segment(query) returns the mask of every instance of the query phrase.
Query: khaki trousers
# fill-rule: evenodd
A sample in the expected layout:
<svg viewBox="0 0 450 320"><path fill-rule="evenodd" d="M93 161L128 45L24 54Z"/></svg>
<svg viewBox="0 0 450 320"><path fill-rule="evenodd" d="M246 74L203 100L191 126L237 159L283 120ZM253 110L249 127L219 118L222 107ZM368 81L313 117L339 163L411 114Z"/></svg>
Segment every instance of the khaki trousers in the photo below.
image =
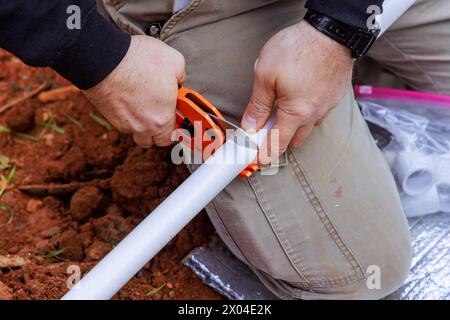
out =
<svg viewBox="0 0 450 320"><path fill-rule="evenodd" d="M408 225L403 213L392 175L381 153L375 144L359 111L351 89L321 126L315 128L307 142L299 149L287 151L286 158L277 175L271 176L257 174L248 180L237 179L208 205L207 211L220 236L234 254L249 266L272 292L282 299L380 299L400 287L409 272L411 257ZM119 27L132 34L142 34L155 21L168 19L162 30L155 35L184 54L187 61L187 86L201 92L230 119L238 124L250 96L253 79L253 65L262 46L277 31L299 21L305 12L304 1L298 0L193 0L188 8L172 16L172 0L104 0L104 8ZM450 94L450 2L445 0L420 1L403 16L378 42L371 51L371 57L396 75L414 89Z"/></svg>

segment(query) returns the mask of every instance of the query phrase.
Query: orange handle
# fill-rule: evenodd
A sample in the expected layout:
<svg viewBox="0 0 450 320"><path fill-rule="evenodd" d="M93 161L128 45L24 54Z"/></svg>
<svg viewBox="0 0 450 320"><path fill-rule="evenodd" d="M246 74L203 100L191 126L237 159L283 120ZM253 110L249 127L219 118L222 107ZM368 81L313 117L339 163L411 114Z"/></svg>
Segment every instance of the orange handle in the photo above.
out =
<svg viewBox="0 0 450 320"><path fill-rule="evenodd" d="M197 149L201 153L213 142L221 146L225 141L225 135L223 131L208 114L213 114L218 117L223 118L222 114L200 94L198 92L183 87L179 89L177 100L176 127L187 130L187 132L181 134L183 142L189 144L190 148L193 150ZM204 139L206 133L207 134L213 137L213 139ZM195 143L196 138L202 143Z"/></svg>
<svg viewBox="0 0 450 320"><path fill-rule="evenodd" d="M191 150L199 152L203 157L203 151L213 143L220 146L224 144L226 138L224 130L208 115L211 114L219 118L224 118L220 112L200 94L193 90L182 87L178 90L176 120L176 128L185 130L179 132L179 139L188 146ZM250 164L247 168L240 173L240 177L248 178L256 172L260 168L255 164ZM204 139L206 133L214 139Z"/></svg>

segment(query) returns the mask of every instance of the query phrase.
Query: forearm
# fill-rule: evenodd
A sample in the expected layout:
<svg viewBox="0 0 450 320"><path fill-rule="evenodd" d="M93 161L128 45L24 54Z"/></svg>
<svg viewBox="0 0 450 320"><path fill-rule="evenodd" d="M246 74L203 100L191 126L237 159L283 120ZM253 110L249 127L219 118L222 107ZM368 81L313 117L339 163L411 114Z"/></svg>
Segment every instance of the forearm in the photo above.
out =
<svg viewBox="0 0 450 320"><path fill-rule="evenodd" d="M13 0L0 0L0 46L14 54L29 65L43 67L49 66L73 83L83 89L89 88L99 83L117 66L127 52L130 41L130 36L120 31L111 23L107 21L97 13L95 0ZM80 29L69 29L67 25L68 14L66 9L73 4L80 8Z"/></svg>

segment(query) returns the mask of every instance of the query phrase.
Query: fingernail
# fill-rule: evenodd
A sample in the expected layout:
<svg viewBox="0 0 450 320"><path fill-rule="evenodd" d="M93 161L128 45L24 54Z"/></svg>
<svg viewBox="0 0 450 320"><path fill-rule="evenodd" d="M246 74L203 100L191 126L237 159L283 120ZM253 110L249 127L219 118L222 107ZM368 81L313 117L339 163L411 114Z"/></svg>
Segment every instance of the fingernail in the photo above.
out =
<svg viewBox="0 0 450 320"><path fill-rule="evenodd" d="M257 128L257 120L254 118L246 114L244 114L241 125L244 130L256 130Z"/></svg>
<svg viewBox="0 0 450 320"><path fill-rule="evenodd" d="M257 58L254 64L254 71L256 71L257 65L259 61L259 58Z"/></svg>

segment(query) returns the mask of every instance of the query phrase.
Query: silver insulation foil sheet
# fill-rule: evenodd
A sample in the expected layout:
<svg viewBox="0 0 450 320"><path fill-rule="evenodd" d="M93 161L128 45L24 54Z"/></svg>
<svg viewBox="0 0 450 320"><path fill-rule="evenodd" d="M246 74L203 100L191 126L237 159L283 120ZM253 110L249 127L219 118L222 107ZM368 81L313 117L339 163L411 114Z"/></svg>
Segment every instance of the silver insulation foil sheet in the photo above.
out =
<svg viewBox="0 0 450 320"><path fill-rule="evenodd" d="M413 254L413 259L409 276L401 288L386 298L390 300L424 300L428 299L443 300L450 300L450 213L439 213L417 218L409 219ZM214 236L207 246L199 247L186 256L183 262L192 270L208 285L228 299L245 300L260 300L275 299L276 297L266 289L248 267L236 258L232 254L218 237Z"/></svg>

